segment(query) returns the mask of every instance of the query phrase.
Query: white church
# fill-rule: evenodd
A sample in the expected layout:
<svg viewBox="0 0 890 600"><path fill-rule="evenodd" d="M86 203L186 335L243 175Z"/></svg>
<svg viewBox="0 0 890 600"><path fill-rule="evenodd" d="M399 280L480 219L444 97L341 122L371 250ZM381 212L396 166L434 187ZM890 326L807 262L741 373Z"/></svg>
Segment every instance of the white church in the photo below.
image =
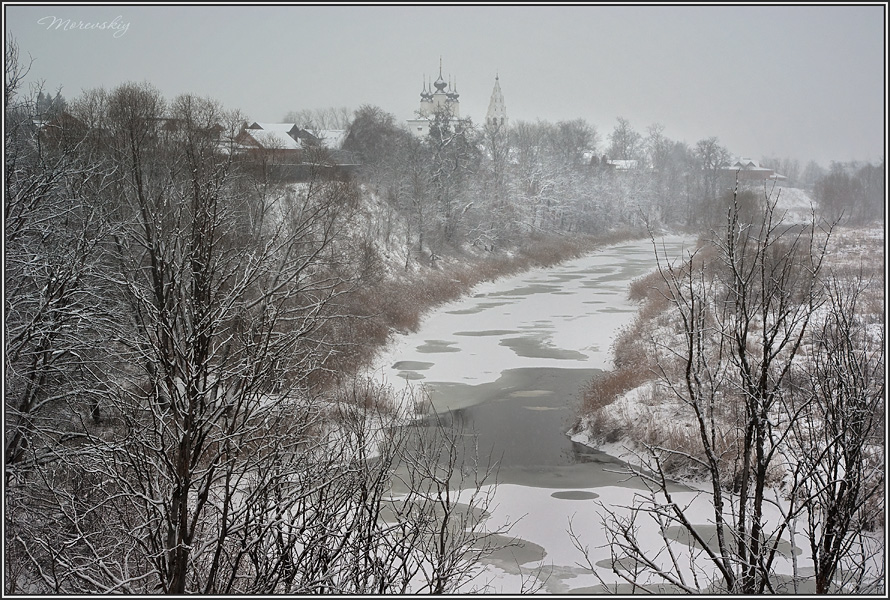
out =
<svg viewBox="0 0 890 600"><path fill-rule="evenodd" d="M460 119L460 101L455 78L453 88L451 82L451 77L446 83L442 74L442 65L440 57L439 75L429 88L424 77L420 103L416 118L407 120L408 127L416 137L424 137L429 134L430 123L437 110L441 108L446 108L454 119ZM499 83L499 78L496 74L495 82L490 101L486 118L486 124L498 125L506 129L507 123L506 109L503 95Z"/></svg>

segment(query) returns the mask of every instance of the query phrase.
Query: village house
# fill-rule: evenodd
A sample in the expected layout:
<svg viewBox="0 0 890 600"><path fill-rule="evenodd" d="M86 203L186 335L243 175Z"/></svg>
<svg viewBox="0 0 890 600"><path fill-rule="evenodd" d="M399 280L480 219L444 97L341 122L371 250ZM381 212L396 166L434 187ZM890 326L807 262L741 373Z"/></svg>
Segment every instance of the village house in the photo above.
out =
<svg viewBox="0 0 890 600"><path fill-rule="evenodd" d="M782 184L786 182L787 178L771 169L760 166L758 162L750 158L743 157L735 160L732 164L721 169L723 177L733 181L738 180L740 184L770 181Z"/></svg>
<svg viewBox="0 0 890 600"><path fill-rule="evenodd" d="M292 181L304 180L321 169L327 177L339 177L349 173L357 167L359 163L355 154L341 149L346 136L346 130L311 130L299 127L296 123L276 123L254 122L244 126L236 137L236 151L268 170L269 176L275 180Z"/></svg>

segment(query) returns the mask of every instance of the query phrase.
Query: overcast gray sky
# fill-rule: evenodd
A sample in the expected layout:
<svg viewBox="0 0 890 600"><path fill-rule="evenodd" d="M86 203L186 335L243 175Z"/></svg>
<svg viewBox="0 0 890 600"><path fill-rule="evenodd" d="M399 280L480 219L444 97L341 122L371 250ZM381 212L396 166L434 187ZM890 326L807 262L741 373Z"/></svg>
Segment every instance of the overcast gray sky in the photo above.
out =
<svg viewBox="0 0 890 600"><path fill-rule="evenodd" d="M462 115L483 120L497 72L510 120L558 120L583 118L596 127L604 142L621 116L643 135L652 123L664 124L666 136L691 143L714 135L734 154L751 157L776 156L819 161L880 160L885 156L886 12L885 5L848 6L441 6L437 7L357 6L15 6L6 4L6 31L34 61L30 75L71 100L84 89L103 86L110 89L126 81L148 81L170 98L185 92L209 96L257 121L280 121L291 110L375 104L404 121L417 110L423 75L437 77L440 55L445 78L456 79ZM52 18L74 22L116 24L114 29L59 29Z"/></svg>

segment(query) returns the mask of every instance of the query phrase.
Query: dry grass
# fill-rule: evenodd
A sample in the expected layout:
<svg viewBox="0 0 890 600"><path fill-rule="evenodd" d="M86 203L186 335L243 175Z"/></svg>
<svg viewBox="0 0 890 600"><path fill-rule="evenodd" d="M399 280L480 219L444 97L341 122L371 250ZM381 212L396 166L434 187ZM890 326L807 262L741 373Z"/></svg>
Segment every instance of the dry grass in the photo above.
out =
<svg viewBox="0 0 890 600"><path fill-rule="evenodd" d="M594 409L583 420L583 424L594 443L626 443L631 447L638 444L647 446L658 455L660 465L666 475L677 480L698 480L709 477L710 473L704 465L706 457L702 449L699 428L682 406L657 386L642 387L645 381L628 389L638 389L637 403L616 402L625 392L618 391L631 385L620 376L598 388L594 382L591 389L602 389L608 394L616 394L609 403ZM724 399L720 411L724 416L721 427L713 438L714 450L719 462L718 469L722 476L725 489L730 490L737 486L741 467L739 459L742 453L741 414L732 410L731 405L737 404L737 399ZM768 484L779 486L785 474L783 465L776 463L768 472ZM597 381L608 380L606 376Z"/></svg>
<svg viewBox="0 0 890 600"><path fill-rule="evenodd" d="M642 303L636 321L620 334L613 346L615 370L592 381L584 391L581 415L575 431L585 427L594 442L635 442L662 448L662 466L668 475L679 478L697 478L707 474L683 453L703 460L702 443L698 427L687 407L674 396L653 385L648 394L637 391L633 401L625 401L623 396L653 379L651 334L671 323L667 287L659 274L653 273L632 282L628 297ZM845 232L845 236L837 236L836 246L829 245L824 267L827 273L849 282L865 280L870 283L857 307L866 323L883 323L885 308L883 238L868 232ZM725 389L715 408L719 430L714 439L724 483L729 490L737 485L742 442L740 425L744 418L741 399ZM718 276L724 268L714 248L706 247L696 255L696 263L707 263L706 277ZM780 487L786 475L784 465L777 461L770 467L767 484ZM682 381L681 365L661 361L673 381Z"/></svg>
<svg viewBox="0 0 890 600"><path fill-rule="evenodd" d="M606 238L579 237L531 236L514 252L487 252L473 254L458 250L429 267L430 261L420 261L417 272L402 274L398 279L383 278L370 282L342 297L336 308L338 313L347 316L328 322L322 332L333 350L325 361L323 370L312 380L320 383L329 382L341 375L351 375L368 365L393 332L409 332L417 330L425 313L439 305L456 300L468 293L476 284L540 267L547 267L580 256L606 244L615 243L631 236L614 234Z"/></svg>
<svg viewBox="0 0 890 600"><path fill-rule="evenodd" d="M667 294L667 287L662 276L659 272L655 271L651 273L635 279L630 283L628 294L628 298L632 301L639 302L648 302L653 300L657 296L663 296Z"/></svg>
<svg viewBox="0 0 890 600"><path fill-rule="evenodd" d="M344 414L344 408L353 407L368 411L373 414L387 415L397 413L397 407L387 387L366 378L354 378L349 381L338 386L334 393L334 403L338 408L339 414Z"/></svg>
<svg viewBox="0 0 890 600"><path fill-rule="evenodd" d="M635 369L618 369L606 373L590 381L583 390L583 407L589 414L613 403L617 398L645 382L649 375Z"/></svg>
<svg viewBox="0 0 890 600"><path fill-rule="evenodd" d="M650 322L665 311L669 305L667 285L659 273L655 272L631 281L628 298L642 303L638 314L632 324L619 333L612 346L614 370L590 381L582 393L582 414L589 418L597 411L609 405L622 395L651 379L654 366L646 329Z"/></svg>

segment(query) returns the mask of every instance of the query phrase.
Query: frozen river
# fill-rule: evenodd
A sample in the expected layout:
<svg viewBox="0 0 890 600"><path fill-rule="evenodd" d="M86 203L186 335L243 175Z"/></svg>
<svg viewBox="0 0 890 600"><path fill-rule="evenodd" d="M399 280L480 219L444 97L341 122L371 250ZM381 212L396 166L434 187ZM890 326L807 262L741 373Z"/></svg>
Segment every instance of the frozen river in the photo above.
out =
<svg viewBox="0 0 890 600"><path fill-rule="evenodd" d="M638 308L626 298L630 281L656 268L651 241L645 240L611 246L553 268L536 270L477 286L470 295L428 314L418 332L398 338L380 360L377 376L397 389L403 387L425 390L440 418L477 434L480 453L498 461L498 485L490 519L491 523L516 522L510 532L523 546L505 549L488 561L485 577L474 582L492 592L512 594L541 582L544 591L555 593L594 591L598 580L589 571L576 565L583 558L567 534L569 518L591 547L601 544L597 503L625 504L634 487L620 473L620 461L571 441L566 434L573 421L581 387L599 372L611 368L610 347L619 330L632 321ZM670 256L680 256L691 240L670 236L658 242ZM615 580L604 568L603 579Z"/></svg>

